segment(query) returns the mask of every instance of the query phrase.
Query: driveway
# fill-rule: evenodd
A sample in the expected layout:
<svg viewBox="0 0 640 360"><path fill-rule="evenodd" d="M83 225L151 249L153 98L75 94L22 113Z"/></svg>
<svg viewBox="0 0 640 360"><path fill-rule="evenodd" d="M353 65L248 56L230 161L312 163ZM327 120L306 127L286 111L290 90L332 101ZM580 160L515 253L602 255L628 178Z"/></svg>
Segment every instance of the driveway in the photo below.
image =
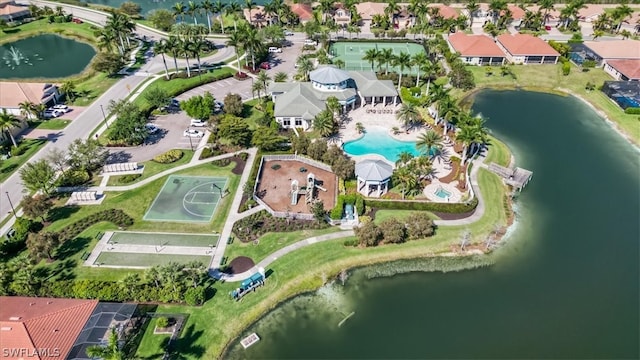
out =
<svg viewBox="0 0 640 360"><path fill-rule="evenodd" d="M156 156L173 149L196 149L201 139L202 138L191 138L191 143L188 137L183 137L183 131L189 127L190 118L182 111L165 115L161 115L150 121L160 129L156 134L150 135L147 139L146 144L135 147L112 148L108 148L111 155L108 161L109 163L128 162L142 162L150 160ZM205 131L205 128L197 128L200 130Z"/></svg>

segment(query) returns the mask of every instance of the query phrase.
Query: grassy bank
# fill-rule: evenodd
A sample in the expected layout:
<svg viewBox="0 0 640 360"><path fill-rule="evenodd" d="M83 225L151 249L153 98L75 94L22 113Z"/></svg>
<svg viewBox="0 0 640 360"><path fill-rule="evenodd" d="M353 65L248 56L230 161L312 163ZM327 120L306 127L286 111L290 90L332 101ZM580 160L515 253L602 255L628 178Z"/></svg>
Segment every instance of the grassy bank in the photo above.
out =
<svg viewBox="0 0 640 360"><path fill-rule="evenodd" d="M0 182L4 182L8 178L16 171L46 144L46 140L40 139L23 139L19 144L20 148L24 149L23 153L18 156L13 156L5 160L0 163ZM20 196L20 194L16 194Z"/></svg>
<svg viewBox="0 0 640 360"><path fill-rule="evenodd" d="M60 130L65 128L71 121L67 119L49 119L51 120L29 122L30 126L40 130Z"/></svg>
<svg viewBox="0 0 640 360"><path fill-rule="evenodd" d="M177 350L186 359L211 358L220 358L227 344L242 334L247 327L287 298L316 289L343 269L378 264L401 259L425 258L441 253L450 252L452 247L457 243L463 230L470 230L475 241L481 241L487 233L493 229L496 224L505 224L505 215L502 209L502 200L504 193L504 186L496 175L482 169L479 173L479 184L487 203L485 215L478 222L462 227L440 227L436 235L428 239L396 245L387 245L371 248L357 248L343 246L344 239L328 241L312 245L283 256L273 263L269 270L273 271L265 286L238 302L231 300L228 294L238 284L228 283L216 285L216 295L201 307L173 306L160 306L157 312L172 313L190 313L184 340L176 342ZM162 349L149 349L156 342L146 338L137 355L157 354L153 358L161 358Z"/></svg>
<svg viewBox="0 0 640 360"><path fill-rule="evenodd" d="M565 95L569 93L580 97L587 101L610 120L635 144L640 144L640 123L637 115L628 115L603 93L598 90L589 91L584 88L588 82L600 87L604 82L614 80L601 69L591 69L586 72L572 64L571 73L567 76L562 75L560 64L556 65L511 66L516 79L509 76L500 76L498 67L494 71L494 75L486 76L486 67L471 66L467 67L474 75L477 89L487 88L498 89L520 89ZM458 91L454 93L461 97L466 95Z"/></svg>
<svg viewBox="0 0 640 360"><path fill-rule="evenodd" d="M10 27L5 29L3 34L0 38L0 44L3 44L39 35L48 34L54 34L94 44L96 38L94 32L98 28L87 23L77 24L72 22L64 23L48 23L48 19L41 19L14 27Z"/></svg>

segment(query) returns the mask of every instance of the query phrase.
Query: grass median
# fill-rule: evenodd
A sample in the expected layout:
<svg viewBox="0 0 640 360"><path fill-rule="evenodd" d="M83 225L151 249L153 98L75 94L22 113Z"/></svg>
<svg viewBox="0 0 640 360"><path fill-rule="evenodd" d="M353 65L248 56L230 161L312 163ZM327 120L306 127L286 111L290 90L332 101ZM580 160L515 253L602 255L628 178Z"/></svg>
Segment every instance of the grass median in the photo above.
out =
<svg viewBox="0 0 640 360"><path fill-rule="evenodd" d="M22 148L22 152L20 155L14 156L0 162L0 182L3 182L7 179L24 164L44 146L47 141L43 139L24 139L20 141L18 148Z"/></svg>

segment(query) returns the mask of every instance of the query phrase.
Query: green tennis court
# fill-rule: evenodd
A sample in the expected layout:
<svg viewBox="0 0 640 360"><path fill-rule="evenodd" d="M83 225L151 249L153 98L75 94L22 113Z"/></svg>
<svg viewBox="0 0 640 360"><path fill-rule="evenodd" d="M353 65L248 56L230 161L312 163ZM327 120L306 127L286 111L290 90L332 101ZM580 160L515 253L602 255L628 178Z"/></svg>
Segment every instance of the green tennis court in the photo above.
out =
<svg viewBox="0 0 640 360"><path fill-rule="evenodd" d="M422 45L414 43L406 42L332 42L328 53L333 56L333 61L339 59L343 61L345 70L371 71L371 62L363 59L367 51L371 49L377 49L380 51L384 49L391 49L395 56L403 52L410 54L412 56L418 53L425 53L425 49ZM405 69L405 74L413 74L417 72L416 69ZM389 70L395 71L400 69L396 69L392 66L389 66ZM379 62L375 61L375 67L380 68ZM385 69L387 65L383 65L380 69Z"/></svg>
<svg viewBox="0 0 640 360"><path fill-rule="evenodd" d="M186 255L170 254L127 253L112 252L101 252L94 264L99 265L130 267L149 267L159 265L165 265L171 262L181 263L183 264L193 261L197 261L201 263L205 266L209 266L211 260L211 256Z"/></svg>
<svg viewBox="0 0 640 360"><path fill-rule="evenodd" d="M220 201L224 193L227 182L227 178L193 176L177 176L173 175L168 178L145 215L142 220L151 221L198 222L203 223L210 222Z"/></svg>
<svg viewBox="0 0 640 360"><path fill-rule="evenodd" d="M109 241L110 243L117 244L143 245L160 246L178 246L201 247L205 247L216 246L220 235L214 234L188 234L182 233L178 234L174 233L131 232L127 231L128 232L114 232Z"/></svg>

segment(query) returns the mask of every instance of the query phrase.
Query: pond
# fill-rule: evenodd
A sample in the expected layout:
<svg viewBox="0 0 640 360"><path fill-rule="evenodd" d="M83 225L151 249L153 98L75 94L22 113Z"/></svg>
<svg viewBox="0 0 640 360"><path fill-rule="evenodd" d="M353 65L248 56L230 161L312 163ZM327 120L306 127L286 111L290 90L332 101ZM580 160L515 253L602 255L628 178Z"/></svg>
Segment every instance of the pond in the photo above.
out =
<svg viewBox="0 0 640 360"><path fill-rule="evenodd" d="M6 44L0 45L0 79L59 78L67 77L81 73L87 66L96 53L93 47L88 44L56 35L48 34L31 37Z"/></svg>
<svg viewBox="0 0 640 360"><path fill-rule="evenodd" d="M245 351L235 343L226 358L504 358L639 358L639 251L640 167L637 148L628 144L589 108L575 98L520 91L484 91L478 95L473 108L488 118L487 126L512 148L519 166L533 170L533 179L516 200L517 221L506 245L494 254L495 266L453 273L411 273L382 278L369 279L362 270L356 271L344 286L325 287L312 295L301 296L280 306L243 333L256 332L263 340ZM353 311L354 315L339 328L338 322Z"/></svg>

